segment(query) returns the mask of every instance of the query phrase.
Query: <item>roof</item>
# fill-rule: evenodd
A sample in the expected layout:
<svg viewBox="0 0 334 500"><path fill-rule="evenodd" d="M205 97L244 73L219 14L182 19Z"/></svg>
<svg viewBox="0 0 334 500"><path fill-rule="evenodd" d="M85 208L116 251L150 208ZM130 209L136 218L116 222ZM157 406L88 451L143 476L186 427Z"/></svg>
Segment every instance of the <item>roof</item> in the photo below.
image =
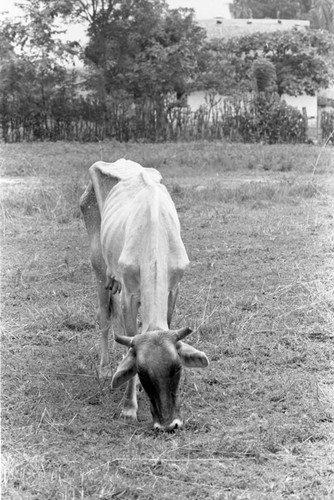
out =
<svg viewBox="0 0 334 500"><path fill-rule="evenodd" d="M214 18L215 19L203 20L199 20L198 24L207 31L207 35L209 39L218 38L223 38L228 39L255 33L256 32L264 32L285 31L290 30L296 27L298 29L305 29L310 26L310 22L307 20L300 20L268 19L236 19Z"/></svg>

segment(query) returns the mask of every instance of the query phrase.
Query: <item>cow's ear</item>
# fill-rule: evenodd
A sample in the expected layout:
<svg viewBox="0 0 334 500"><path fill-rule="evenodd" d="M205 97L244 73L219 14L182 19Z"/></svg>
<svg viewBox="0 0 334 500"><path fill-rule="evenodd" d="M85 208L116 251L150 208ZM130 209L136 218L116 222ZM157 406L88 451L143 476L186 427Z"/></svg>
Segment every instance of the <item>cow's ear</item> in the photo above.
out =
<svg viewBox="0 0 334 500"><path fill-rule="evenodd" d="M115 374L112 379L111 386L114 389L119 387L127 382L136 375L137 372L135 355L133 349L130 349L127 354L124 358L120 363Z"/></svg>
<svg viewBox="0 0 334 500"><path fill-rule="evenodd" d="M198 350L186 343L179 341L176 345L177 350L179 355L181 359L182 365L189 368L203 368L208 366L209 362L207 357L204 352Z"/></svg>

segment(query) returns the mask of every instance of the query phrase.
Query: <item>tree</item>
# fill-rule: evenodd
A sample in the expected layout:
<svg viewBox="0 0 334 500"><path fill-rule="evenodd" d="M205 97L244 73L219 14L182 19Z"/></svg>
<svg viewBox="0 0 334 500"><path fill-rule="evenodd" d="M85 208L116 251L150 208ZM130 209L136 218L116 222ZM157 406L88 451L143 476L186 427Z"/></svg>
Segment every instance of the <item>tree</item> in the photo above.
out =
<svg viewBox="0 0 334 500"><path fill-rule="evenodd" d="M251 17L256 18L267 18L296 19L304 19L311 6L312 0L304 0L300 1L294 0L234 0L232 10L235 18L247 18Z"/></svg>
<svg viewBox="0 0 334 500"><path fill-rule="evenodd" d="M31 134L36 138L41 138L48 127L47 115L50 108L50 100L61 90L72 88L74 75L65 68L63 62L76 50L76 44L63 42L58 37L61 30L54 25L53 18L47 8L42 8L38 0L32 0L29 4L25 5L25 15L18 21L12 22L5 19L0 25L1 37L1 43L0 96L1 102L0 109L3 132L8 130L9 124L13 130L18 123Z"/></svg>
<svg viewBox="0 0 334 500"><path fill-rule="evenodd" d="M315 0L312 8L310 12L311 27L315 29L323 29L329 31L329 33L334 34L334 0Z"/></svg>
<svg viewBox="0 0 334 500"><path fill-rule="evenodd" d="M277 90L279 94L299 95L304 92L312 96L320 88L326 88L333 77L334 51L334 37L328 34L310 30L293 30L268 33L257 33L226 41L222 40L211 41L206 47L203 59L203 73L199 80L198 85L207 89L213 88L222 95L228 95L246 92L254 90L253 64L256 60L265 58L275 66L277 78Z"/></svg>
<svg viewBox="0 0 334 500"><path fill-rule="evenodd" d="M86 68L86 87L97 100L104 125L109 126L110 109L123 108L126 102L131 106L135 100L141 99L154 104L155 114L163 114L171 95L176 95L177 100L185 93L197 76L198 70L198 55L205 38L205 31L193 22L193 10L187 9L169 10L164 0L27 0L25 9L26 15L25 21L7 25L7 38L21 48L21 55L26 61L34 64L37 71L35 76L40 82L43 95L50 97L52 89L49 83L53 79L59 81L61 58L80 49L79 43L66 44L59 39L60 27L75 20L85 22L87 27L88 43L82 52ZM46 77L50 78L46 87Z"/></svg>
<svg viewBox="0 0 334 500"><path fill-rule="evenodd" d="M192 81L197 70L197 59L199 50L205 38L205 31L194 23L194 12L190 9L169 9L165 0L69 0L65 1L53 0L29 0L43 3L54 16L60 16L65 22L79 20L86 22L89 41L85 49L85 61L91 72L91 82L99 87L100 97L105 100L112 91L125 90L136 96L165 94L171 91L181 95Z"/></svg>
<svg viewBox="0 0 334 500"><path fill-rule="evenodd" d="M45 6L48 12L54 19L58 17L66 22L79 20L87 25L88 43L84 50L85 62L90 71L89 86L98 89L99 98L105 102L111 93L124 90L135 97L165 95L173 91L179 96L189 88L196 75L198 54L205 37L205 31L194 23L194 12L190 9L169 9L165 0L29 0Z"/></svg>
<svg viewBox="0 0 334 500"><path fill-rule="evenodd" d="M11 43L15 44L18 53L22 54L32 59L38 59L45 58L52 59L60 65L67 59L76 54L78 50L78 43L63 41L59 36L66 32L64 28L57 25L55 12L48 5L43 3L39 0L28 0L30 1L21 5L23 13L22 17L18 21L14 22L7 20L3 21L2 26L6 37Z"/></svg>
<svg viewBox="0 0 334 500"><path fill-rule="evenodd" d="M193 12L187 9L170 10L166 9L165 4L158 1L138 0L130 5L125 1L119 4L119 8L109 13L107 17L103 14L97 17L94 23L88 30L90 37L85 53L88 63L92 64L103 76L106 94L119 90L125 90L136 98L142 96L165 96L170 92L176 92L179 96L185 91L197 72L197 54L205 36L204 31L193 22Z"/></svg>

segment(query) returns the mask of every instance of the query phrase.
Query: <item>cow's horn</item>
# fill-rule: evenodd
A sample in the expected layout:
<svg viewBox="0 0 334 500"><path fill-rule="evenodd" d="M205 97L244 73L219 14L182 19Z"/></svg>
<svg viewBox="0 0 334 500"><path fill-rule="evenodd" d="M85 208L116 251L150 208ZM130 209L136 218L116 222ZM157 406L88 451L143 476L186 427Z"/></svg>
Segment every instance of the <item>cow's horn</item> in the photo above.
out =
<svg viewBox="0 0 334 500"><path fill-rule="evenodd" d="M133 337L131 337L115 335L114 340L115 338L115 341L130 348L132 345Z"/></svg>
<svg viewBox="0 0 334 500"><path fill-rule="evenodd" d="M175 335L178 342L179 341L183 339L191 333L192 333L192 329L188 328L190 327L186 327L175 331Z"/></svg>

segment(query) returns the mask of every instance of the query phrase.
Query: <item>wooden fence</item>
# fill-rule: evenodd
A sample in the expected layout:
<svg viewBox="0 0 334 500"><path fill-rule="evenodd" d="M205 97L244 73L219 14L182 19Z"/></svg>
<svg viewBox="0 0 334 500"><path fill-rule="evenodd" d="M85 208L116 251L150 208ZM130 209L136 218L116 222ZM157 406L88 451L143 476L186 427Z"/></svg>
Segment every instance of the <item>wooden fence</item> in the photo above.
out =
<svg viewBox="0 0 334 500"><path fill-rule="evenodd" d="M265 97L254 96L223 101L219 107L202 107L194 113L186 106L181 106L177 103L156 102L145 99L135 103L112 101L105 106L88 99L83 99L62 103L50 103L48 107L39 109L36 105L26 111L16 103L7 102L0 110L1 116L2 139L6 142L35 141L55 141L59 140L89 142L111 138L122 142L131 140L155 142L172 141L186 141L202 139L212 140L225 138L231 141L254 142L262 141L270 143L279 142L302 142L306 140L307 125L303 116L296 110L273 99L270 103Z"/></svg>

